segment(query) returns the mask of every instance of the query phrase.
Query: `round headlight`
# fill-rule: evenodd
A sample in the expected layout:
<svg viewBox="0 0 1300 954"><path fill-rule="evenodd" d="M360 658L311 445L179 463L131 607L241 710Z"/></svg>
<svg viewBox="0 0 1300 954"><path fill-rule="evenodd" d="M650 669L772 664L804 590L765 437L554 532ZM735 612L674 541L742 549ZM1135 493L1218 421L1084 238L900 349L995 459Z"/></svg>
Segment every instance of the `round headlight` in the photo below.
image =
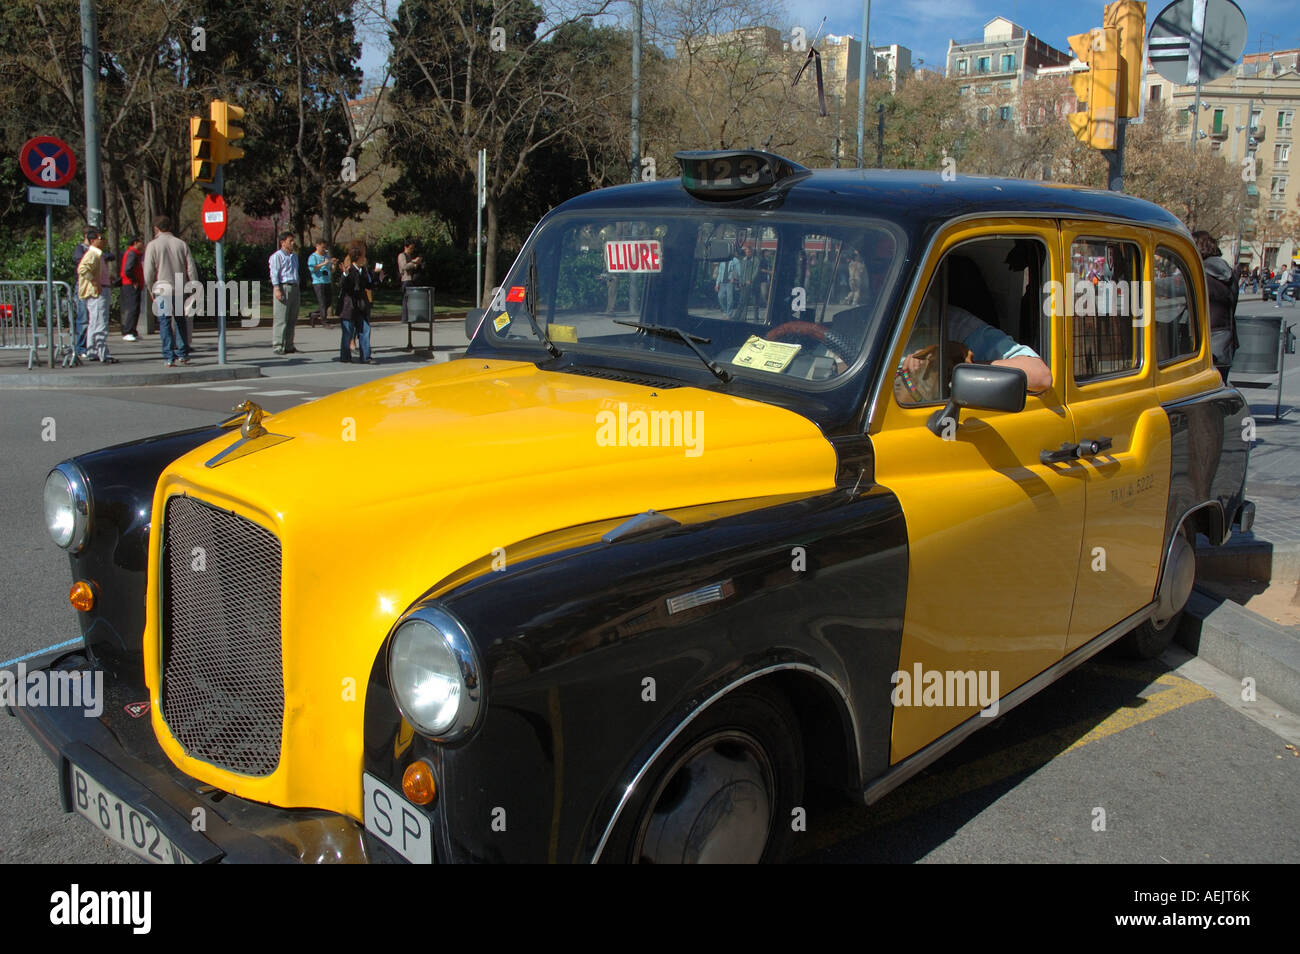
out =
<svg viewBox="0 0 1300 954"><path fill-rule="evenodd" d="M455 617L434 606L422 606L411 612L397 627L390 642L388 661L390 685L399 710L418 732L438 741L451 741L468 733L477 717L481 696L478 667L468 635Z"/></svg>
<svg viewBox="0 0 1300 954"><path fill-rule="evenodd" d="M78 467L64 462L49 473L44 486L44 511L47 528L56 545L75 553L84 547L88 537L90 525L90 501L86 480Z"/></svg>

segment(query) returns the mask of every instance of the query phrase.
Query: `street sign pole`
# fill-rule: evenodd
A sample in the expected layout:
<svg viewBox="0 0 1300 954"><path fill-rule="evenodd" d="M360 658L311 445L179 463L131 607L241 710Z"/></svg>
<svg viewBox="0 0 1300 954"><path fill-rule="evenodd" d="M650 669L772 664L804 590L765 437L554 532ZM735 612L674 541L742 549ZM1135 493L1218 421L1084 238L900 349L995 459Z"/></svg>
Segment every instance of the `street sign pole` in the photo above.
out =
<svg viewBox="0 0 1300 954"><path fill-rule="evenodd" d="M52 206L46 204L45 211L45 250L46 286L45 307L47 326L48 364L50 369L54 369L54 306L52 276Z"/></svg>
<svg viewBox="0 0 1300 954"><path fill-rule="evenodd" d="M218 350L218 365L227 364L226 351L226 298L224 282L224 238L215 240L215 276L217 284ZM224 165L218 165L215 172L214 183L214 194L222 196L224 184Z"/></svg>
<svg viewBox="0 0 1300 954"><path fill-rule="evenodd" d="M1116 131L1115 148L1102 151L1108 166L1108 191L1123 192L1124 153L1127 120L1123 118L1116 118Z"/></svg>

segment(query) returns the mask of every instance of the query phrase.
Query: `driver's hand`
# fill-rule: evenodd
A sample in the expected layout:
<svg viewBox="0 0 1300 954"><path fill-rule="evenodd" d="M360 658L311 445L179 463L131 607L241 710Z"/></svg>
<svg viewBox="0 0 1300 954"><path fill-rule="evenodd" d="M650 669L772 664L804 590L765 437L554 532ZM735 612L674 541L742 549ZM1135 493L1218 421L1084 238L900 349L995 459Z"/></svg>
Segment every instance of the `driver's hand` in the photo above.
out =
<svg viewBox="0 0 1300 954"><path fill-rule="evenodd" d="M913 354L906 355L902 362L902 368L910 374L921 371L923 362Z"/></svg>

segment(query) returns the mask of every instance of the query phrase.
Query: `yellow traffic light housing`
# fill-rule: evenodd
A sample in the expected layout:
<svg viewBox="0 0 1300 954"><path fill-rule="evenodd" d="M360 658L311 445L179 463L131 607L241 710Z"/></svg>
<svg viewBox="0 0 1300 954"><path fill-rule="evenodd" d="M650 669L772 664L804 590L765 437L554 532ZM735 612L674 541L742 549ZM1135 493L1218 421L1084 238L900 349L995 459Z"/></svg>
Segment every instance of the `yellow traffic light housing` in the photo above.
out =
<svg viewBox="0 0 1300 954"><path fill-rule="evenodd" d="M1104 25L1116 29L1118 37L1119 65L1117 100L1118 116L1126 118L1135 118L1140 115L1145 56L1146 3L1135 0L1116 0L1105 7Z"/></svg>
<svg viewBox="0 0 1300 954"><path fill-rule="evenodd" d="M204 184L210 183L214 180L216 168L214 134L213 126L209 120L193 115L190 119L191 174L194 182Z"/></svg>
<svg viewBox="0 0 1300 954"><path fill-rule="evenodd" d="M1118 115L1116 98L1119 72L1119 44L1118 31L1112 27L1105 27L1069 37L1069 44L1076 57L1088 66L1087 70L1071 74L1071 83L1082 109L1068 117L1072 129L1079 140L1094 148L1108 150L1115 148Z"/></svg>
<svg viewBox="0 0 1300 954"><path fill-rule="evenodd" d="M222 164L245 157L242 148L231 145L233 141L244 138L243 122L244 110L240 107L221 100L213 100L210 106L211 121L217 132L217 162Z"/></svg>

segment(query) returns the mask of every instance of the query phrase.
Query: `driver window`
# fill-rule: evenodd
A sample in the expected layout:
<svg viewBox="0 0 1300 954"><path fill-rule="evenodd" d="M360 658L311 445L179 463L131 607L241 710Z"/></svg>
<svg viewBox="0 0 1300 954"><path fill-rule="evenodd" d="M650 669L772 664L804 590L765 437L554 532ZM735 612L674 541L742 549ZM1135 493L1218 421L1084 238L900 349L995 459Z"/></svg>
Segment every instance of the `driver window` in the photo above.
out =
<svg viewBox="0 0 1300 954"><path fill-rule="evenodd" d="M999 237L964 243L947 254L936 271L920 309L901 361L895 370L894 393L899 405L910 406L944 402L948 397L953 367L962 362L986 363L1021 357L1037 358L1050 353L1050 309L1047 305L1047 248L1039 239Z"/></svg>

